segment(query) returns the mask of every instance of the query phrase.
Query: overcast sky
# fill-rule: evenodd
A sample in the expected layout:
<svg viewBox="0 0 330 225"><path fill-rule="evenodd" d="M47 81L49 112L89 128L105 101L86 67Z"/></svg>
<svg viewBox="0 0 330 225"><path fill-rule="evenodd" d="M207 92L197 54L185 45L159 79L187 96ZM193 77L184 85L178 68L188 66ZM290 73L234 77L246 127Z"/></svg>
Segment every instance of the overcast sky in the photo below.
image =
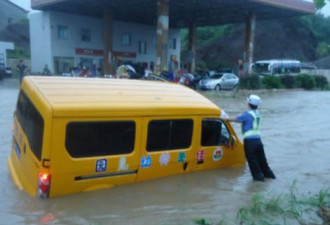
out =
<svg viewBox="0 0 330 225"><path fill-rule="evenodd" d="M31 0L9 0L11 1L25 9L30 10L31 10L30 6ZM329 3L322 9L322 13L326 16L330 16L330 5ZM313 1L311 0L305 0L308 1Z"/></svg>

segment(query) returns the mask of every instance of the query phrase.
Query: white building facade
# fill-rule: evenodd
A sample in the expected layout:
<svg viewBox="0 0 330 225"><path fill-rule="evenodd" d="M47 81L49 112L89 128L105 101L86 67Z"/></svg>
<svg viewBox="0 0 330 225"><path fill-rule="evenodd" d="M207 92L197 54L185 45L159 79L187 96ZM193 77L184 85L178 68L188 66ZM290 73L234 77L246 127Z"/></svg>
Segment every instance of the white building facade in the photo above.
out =
<svg viewBox="0 0 330 225"><path fill-rule="evenodd" d="M102 19L58 12L44 11L30 14L31 65L31 73L40 73L47 64L53 74L58 74L69 73L72 68L82 65L88 67L103 68L103 29L104 23ZM156 63L156 26L138 24L115 21L113 23L113 52L111 52L112 63L115 68L120 64L139 64L143 68L147 67L154 71ZM168 36L168 68L173 69L179 67L181 46L180 29L170 29Z"/></svg>
<svg viewBox="0 0 330 225"><path fill-rule="evenodd" d="M2 69L6 67L7 65L7 50L14 50L14 43L10 42L1 42L0 40L0 69Z"/></svg>

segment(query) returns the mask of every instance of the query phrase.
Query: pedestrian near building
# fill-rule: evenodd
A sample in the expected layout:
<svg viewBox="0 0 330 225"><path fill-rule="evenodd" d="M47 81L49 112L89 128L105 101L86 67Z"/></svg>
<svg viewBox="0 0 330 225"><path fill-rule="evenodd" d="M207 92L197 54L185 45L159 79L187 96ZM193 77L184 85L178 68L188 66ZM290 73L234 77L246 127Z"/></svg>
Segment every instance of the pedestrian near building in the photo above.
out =
<svg viewBox="0 0 330 225"><path fill-rule="evenodd" d="M19 79L20 85L22 81L25 75L25 74L27 67L23 62L23 60L20 60L17 66L19 74Z"/></svg>
<svg viewBox="0 0 330 225"><path fill-rule="evenodd" d="M89 75L89 70L84 66L83 66L81 71L80 72L78 76L81 77L88 77Z"/></svg>
<svg viewBox="0 0 330 225"><path fill-rule="evenodd" d="M260 96L255 95L250 95L247 99L249 110L235 117L220 118L226 121L233 122L238 122L242 124L242 131L244 139L244 148L245 154L250 170L252 176L254 180L259 181L264 181L264 178L270 178L274 179L276 178L269 166L264 152L264 148L261 139L260 133L261 115L257 109L261 102Z"/></svg>
<svg viewBox="0 0 330 225"><path fill-rule="evenodd" d="M47 64L44 66L44 68L42 74L42 75L49 76L52 74Z"/></svg>
<svg viewBox="0 0 330 225"><path fill-rule="evenodd" d="M244 67L243 62L240 58L238 61L239 70L239 74L238 72L239 76L240 77L242 78L244 75Z"/></svg>
<svg viewBox="0 0 330 225"><path fill-rule="evenodd" d="M145 67L144 72L144 79L146 80L150 79L149 78L150 71L148 67Z"/></svg>

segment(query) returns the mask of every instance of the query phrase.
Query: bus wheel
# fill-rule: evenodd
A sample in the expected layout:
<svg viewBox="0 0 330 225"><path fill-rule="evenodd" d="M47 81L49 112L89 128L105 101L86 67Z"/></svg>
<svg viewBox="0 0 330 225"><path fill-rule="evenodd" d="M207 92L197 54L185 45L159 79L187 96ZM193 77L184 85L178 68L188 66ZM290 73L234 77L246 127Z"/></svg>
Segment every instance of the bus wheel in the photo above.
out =
<svg viewBox="0 0 330 225"><path fill-rule="evenodd" d="M221 91L221 87L220 84L218 84L215 86L215 90Z"/></svg>

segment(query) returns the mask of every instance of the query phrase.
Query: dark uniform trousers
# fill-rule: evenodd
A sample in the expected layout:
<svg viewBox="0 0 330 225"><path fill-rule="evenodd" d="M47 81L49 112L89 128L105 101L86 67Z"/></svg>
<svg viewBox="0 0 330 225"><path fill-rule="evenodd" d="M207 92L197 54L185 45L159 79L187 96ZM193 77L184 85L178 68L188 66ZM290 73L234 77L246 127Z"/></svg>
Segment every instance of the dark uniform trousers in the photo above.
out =
<svg viewBox="0 0 330 225"><path fill-rule="evenodd" d="M244 139L244 146L245 154L250 170L251 173L254 180L263 181L265 176L267 178L271 178L275 179L275 175L269 167L265 155L263 145L261 141L261 139Z"/></svg>

